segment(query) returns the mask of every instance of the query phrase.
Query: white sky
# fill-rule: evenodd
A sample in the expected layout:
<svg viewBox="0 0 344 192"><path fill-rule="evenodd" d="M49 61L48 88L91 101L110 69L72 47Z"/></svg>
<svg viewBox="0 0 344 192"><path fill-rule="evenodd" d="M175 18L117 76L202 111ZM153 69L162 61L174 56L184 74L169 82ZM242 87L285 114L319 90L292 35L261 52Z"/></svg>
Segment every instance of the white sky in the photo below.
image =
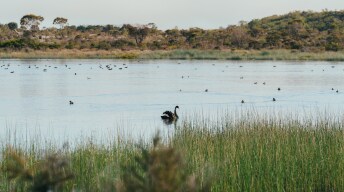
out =
<svg viewBox="0 0 344 192"><path fill-rule="evenodd" d="M241 20L249 21L255 19L277 14L278 15L284 14L296 10L307 10L320 11L324 9L333 10L340 10L344 9L344 0L0 0L0 23L4 24L13 21L19 23L20 18L25 14L32 13L43 16L45 20L41 26L50 26L55 17L64 17L69 19L69 25L79 25L96 24L103 25L108 24L121 25L125 23L136 24L143 24L153 22L161 29L173 28L177 26L179 28L199 27L207 29L214 28L225 27L229 25L236 24Z"/></svg>

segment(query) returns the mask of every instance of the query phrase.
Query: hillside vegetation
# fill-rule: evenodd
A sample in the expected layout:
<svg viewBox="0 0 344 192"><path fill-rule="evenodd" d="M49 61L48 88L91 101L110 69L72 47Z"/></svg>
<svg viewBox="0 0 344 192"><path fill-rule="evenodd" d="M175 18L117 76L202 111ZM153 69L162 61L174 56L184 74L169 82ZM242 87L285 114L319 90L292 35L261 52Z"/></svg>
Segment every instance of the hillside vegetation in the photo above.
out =
<svg viewBox="0 0 344 192"><path fill-rule="evenodd" d="M68 19L57 17L53 22L55 27L39 29L39 25L45 18L32 14L23 16L20 22L20 26L15 22L0 25L0 49L3 51L20 51L58 49L103 50L171 50L180 49L187 50L192 49L215 50L231 49L229 50L244 49L252 49L256 50L265 49L293 49L305 52L338 51L343 50L344 46L344 11L329 11L325 10L321 12L313 12L309 11L303 12L298 11L278 16L277 15L255 20L248 22L241 21L238 25L231 25L225 28L213 29L205 30L200 28L180 29L176 28L163 31L157 28L155 24L151 23L143 25L137 25L125 24L121 26L107 25L103 26L99 25L78 26L68 25Z"/></svg>

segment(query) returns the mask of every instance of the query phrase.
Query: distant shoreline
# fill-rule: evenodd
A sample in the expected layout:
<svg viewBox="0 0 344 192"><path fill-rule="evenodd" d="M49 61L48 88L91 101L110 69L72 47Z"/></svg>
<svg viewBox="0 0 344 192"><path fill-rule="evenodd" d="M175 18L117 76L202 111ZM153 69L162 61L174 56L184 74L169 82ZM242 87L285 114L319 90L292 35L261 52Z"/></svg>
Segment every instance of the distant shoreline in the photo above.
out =
<svg viewBox="0 0 344 192"><path fill-rule="evenodd" d="M268 60L293 61L291 60L300 61L344 61L344 52L340 51L336 52L325 51L321 52L304 52L296 50L287 50L283 49L277 50L194 50L196 49L188 50L156 50L152 51L148 50L141 51L137 50L121 51L123 50L90 50L68 49L56 50L55 48L50 50L37 50L15 51L8 51L0 50L0 59L147 59L156 60L160 59L183 60Z"/></svg>

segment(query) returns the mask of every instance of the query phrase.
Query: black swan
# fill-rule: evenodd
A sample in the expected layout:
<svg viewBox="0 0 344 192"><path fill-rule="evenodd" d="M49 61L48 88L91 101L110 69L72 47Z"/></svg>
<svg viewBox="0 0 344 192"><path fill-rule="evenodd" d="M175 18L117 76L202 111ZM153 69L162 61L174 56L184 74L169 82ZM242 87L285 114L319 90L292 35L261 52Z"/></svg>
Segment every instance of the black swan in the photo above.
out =
<svg viewBox="0 0 344 192"><path fill-rule="evenodd" d="M179 110L179 106L175 106L174 113L170 112L172 111L167 111L163 112L162 116L161 114L161 119L162 119L167 122L171 122L176 121L179 117L177 114L176 109L178 108Z"/></svg>

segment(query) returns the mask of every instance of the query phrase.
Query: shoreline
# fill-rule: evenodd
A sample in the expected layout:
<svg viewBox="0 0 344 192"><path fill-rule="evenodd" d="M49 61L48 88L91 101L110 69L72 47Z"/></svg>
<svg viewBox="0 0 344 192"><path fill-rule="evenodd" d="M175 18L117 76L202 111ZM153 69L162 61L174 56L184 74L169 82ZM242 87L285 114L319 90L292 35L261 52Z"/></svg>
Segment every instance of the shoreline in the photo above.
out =
<svg viewBox="0 0 344 192"><path fill-rule="evenodd" d="M117 50L83 50L73 49L71 50L67 49L57 50L52 49L48 50L40 50L6 51L0 50L0 59L131 59L154 60L164 59L171 60L252 60L287 61L344 61L344 52L304 52L293 50L286 50L282 49L278 50L193 50L153 50L155 51L147 50L131 50L127 51Z"/></svg>

